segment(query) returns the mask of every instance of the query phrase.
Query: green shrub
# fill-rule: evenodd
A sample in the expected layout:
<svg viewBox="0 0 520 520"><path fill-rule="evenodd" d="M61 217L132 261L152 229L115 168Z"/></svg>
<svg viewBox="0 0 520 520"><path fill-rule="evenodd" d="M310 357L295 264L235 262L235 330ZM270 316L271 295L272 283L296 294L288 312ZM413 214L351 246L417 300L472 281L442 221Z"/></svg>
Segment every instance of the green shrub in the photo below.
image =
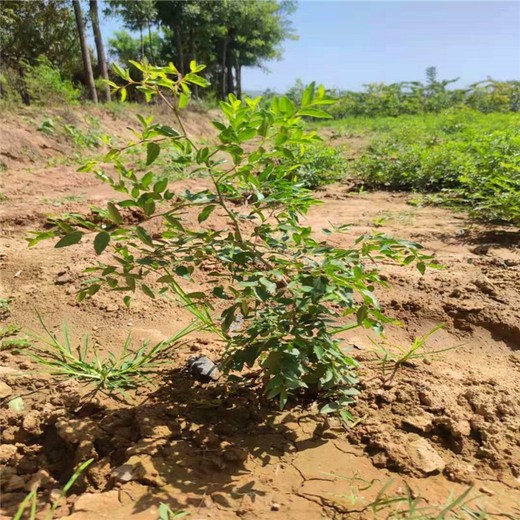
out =
<svg viewBox="0 0 520 520"><path fill-rule="evenodd" d="M62 79L60 71L49 62L48 59L42 56L38 60L38 64L34 66L27 65L24 76L25 88L29 96L32 103L43 105L68 104L74 104L78 102L81 96L81 91L70 81Z"/></svg>
<svg viewBox="0 0 520 520"><path fill-rule="evenodd" d="M339 150L322 142L318 142L314 144L306 146L301 152L296 149L293 150L294 154L299 157L300 165L290 173L295 182L300 182L304 188L313 189L340 180L344 175L346 171L346 161ZM290 166L290 160L287 165Z"/></svg>
<svg viewBox="0 0 520 520"><path fill-rule="evenodd" d="M450 110L440 116L430 116L423 121L416 118L398 118L390 126L387 119L371 124L377 130L374 139L354 163L353 172L361 178L367 187L424 192L443 192L443 200L465 206L475 218L491 221L502 221L520 225L519 210L520 190L520 117L516 115L497 114L483 115L466 109L459 111Z"/></svg>
<svg viewBox="0 0 520 520"><path fill-rule="evenodd" d="M313 237L312 229L300 223L310 207L318 203L310 191L288 177L288 172L298 170L305 153L320 141L313 132L306 132L303 117L328 117L322 108L329 104L324 88L312 84L303 91L300 106L285 97L274 97L269 105L262 105L259 98L239 100L231 94L221 105L222 117L212 122L218 131L217 144L198 144L187 134L180 110L188 104L192 85L203 87L208 83L197 73L205 68L192 61L190 74L180 75L172 63L165 67L134 63L143 73L142 81L133 81L128 70L114 68L129 87L137 87L149 101L158 96L170 107L179 127L154 123L152 118L139 117L140 128L134 131L134 140L123 147L110 149L105 158L108 167L93 161L80 169L91 172L114 189L117 199L92 210L100 218L89 220L79 214L68 214L54 220L54 228L34 235L29 244L60 235L56 248L76 245L88 233L94 233L93 248L98 255L108 248L112 253L87 271L93 275L80 290L80 299L95 295L102 287L119 293L139 290L151 298L170 292L226 345L220 365L225 374L255 365L263 369L266 395L277 399L282 409L292 395L324 399L323 412L338 412L346 419L350 418L345 406L352 401L357 380L356 363L344 348L338 333L361 325L379 332L388 321L374 295L375 287L387 285L378 273L379 260L386 259L402 265L415 264L422 273L432 257L422 254L419 245L378 234L360 236L350 248L337 247ZM209 187L195 191L172 191L156 162L164 151L173 150L186 169L206 176ZM135 208L145 220L156 219L162 232L151 236L144 224L126 223L121 212L125 208ZM197 272L213 285L213 291L187 292L186 280ZM147 173L134 171L135 155L129 156L131 148L146 157ZM209 220L215 212L222 219L216 228ZM111 84L124 97L126 88ZM324 231L329 234L342 231L342 227ZM215 265L208 274L207 265ZM129 305L129 293L123 300Z"/></svg>

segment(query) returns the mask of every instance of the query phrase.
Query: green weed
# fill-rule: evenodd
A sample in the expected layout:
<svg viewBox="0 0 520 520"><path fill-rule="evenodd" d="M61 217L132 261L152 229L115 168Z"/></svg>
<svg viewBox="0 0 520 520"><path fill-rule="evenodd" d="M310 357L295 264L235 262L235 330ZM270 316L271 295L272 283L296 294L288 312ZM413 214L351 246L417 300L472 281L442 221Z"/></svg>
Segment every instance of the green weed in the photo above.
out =
<svg viewBox="0 0 520 520"><path fill-rule="evenodd" d="M50 511L45 515L44 520L52 520L54 514L61 502L81 475L92 463L95 460L92 458L79 465L71 477L62 489L58 497L52 503ZM37 489L33 489L24 499L19 506L13 520L20 520L24 519L29 520L35 520L38 518L37 513ZM28 509L28 516L24 515Z"/></svg>
<svg viewBox="0 0 520 520"><path fill-rule="evenodd" d="M20 331L21 327L14 325L9 325L5 327L0 327L0 351L13 350L17 350L24 349L30 346L32 344L25 338L16 338Z"/></svg>
<svg viewBox="0 0 520 520"><path fill-rule="evenodd" d="M182 511L174 511L165 503L160 503L158 513L159 515L158 520L176 520L184 517L189 515L189 513Z"/></svg>
<svg viewBox="0 0 520 520"><path fill-rule="evenodd" d="M90 344L88 336L84 336L82 344L74 348L70 340L67 326L63 324L61 341L47 328L40 316L38 318L47 336L34 336L37 340L45 345L32 347L29 354L33 360L50 371L52 375L64 378L77 379L93 386L95 391L125 394L126 390L135 388L143 382L150 382L150 375L160 367L171 352L185 336L201 328L200 322L194 321L173 336L152 346L146 341L136 350L131 349L131 339L130 334L123 346L121 354L117 356L110 351L104 357L100 356L97 346Z"/></svg>
<svg viewBox="0 0 520 520"><path fill-rule="evenodd" d="M382 485L373 500L368 501L360 494L373 488L376 481L367 481L356 474L353 478L344 478L348 483L350 490L348 494L338 495L342 498L347 498L352 505L356 507L356 511L371 515L374 520L384 519L389 520L486 520L497 517L515 520L516 516L507 513L491 514L476 504L478 496L470 496L474 487L469 487L458 495L451 494L441 504L432 504L422 496L420 490L412 488L407 482L403 482L404 486L404 492L395 492L393 479L389 480Z"/></svg>
<svg viewBox="0 0 520 520"><path fill-rule="evenodd" d="M377 363L381 365L383 376L387 376L386 375L390 369L391 372L389 380L393 379L396 373L401 367L414 361L439 354L457 348L457 346L450 347L443 349L432 351L425 351L426 342L431 336L444 327L441 323L419 338L415 338L412 344L404 347L398 345L394 345L389 349L384 344L371 340L376 347L373 351L378 358Z"/></svg>
<svg viewBox="0 0 520 520"><path fill-rule="evenodd" d="M5 319L11 314L11 310L10 306L13 301L13 298L0 298L0 319Z"/></svg>

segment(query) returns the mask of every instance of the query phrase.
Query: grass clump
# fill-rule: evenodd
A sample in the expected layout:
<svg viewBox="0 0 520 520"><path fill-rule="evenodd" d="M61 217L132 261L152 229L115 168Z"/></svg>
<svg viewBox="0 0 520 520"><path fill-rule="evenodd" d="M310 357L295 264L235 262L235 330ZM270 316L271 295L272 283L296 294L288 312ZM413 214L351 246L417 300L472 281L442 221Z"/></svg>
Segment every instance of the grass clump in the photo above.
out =
<svg viewBox="0 0 520 520"><path fill-rule="evenodd" d="M64 378L76 379L94 387L94 391L103 391L110 394L114 393L125 394L126 390L137 388L141 384L151 382L150 375L155 372L164 363L171 352L185 336L201 328L197 322L193 322L171 337L152 346L149 341L145 341L138 349L132 349L130 334L127 338L119 356L110 351L105 356L101 356L96 345L92 345L88 336L84 336L81 346L73 347L67 327L63 324L61 340L47 328L40 317L40 322L47 336L35 336L44 346L35 346L29 351L33 360L50 371L51 375Z"/></svg>
<svg viewBox="0 0 520 520"><path fill-rule="evenodd" d="M4 327L0 327L0 351L15 350L19 350L24 349L30 346L32 344L25 338L18 338L16 337L19 333L21 329L18 325L9 325Z"/></svg>

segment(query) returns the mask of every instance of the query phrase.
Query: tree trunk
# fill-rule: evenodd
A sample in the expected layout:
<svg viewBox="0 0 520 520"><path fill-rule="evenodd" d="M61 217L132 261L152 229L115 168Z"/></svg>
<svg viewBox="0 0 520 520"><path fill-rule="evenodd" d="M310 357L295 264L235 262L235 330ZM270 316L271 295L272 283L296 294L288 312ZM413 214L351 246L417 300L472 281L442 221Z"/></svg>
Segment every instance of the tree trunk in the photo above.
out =
<svg viewBox="0 0 520 520"><path fill-rule="evenodd" d="M192 60L197 61L196 56L196 44L195 35L193 31L191 31L190 34L190 63ZM193 93L194 97L198 99L199 97L199 89L198 85L193 84Z"/></svg>
<svg viewBox="0 0 520 520"><path fill-rule="evenodd" d="M150 60L152 64L155 64L155 60L153 48L152 38L152 34L150 21L149 20L147 24L148 28L148 36L149 44Z"/></svg>
<svg viewBox="0 0 520 520"><path fill-rule="evenodd" d="M90 98L94 103L98 103L97 92L95 86L89 50L87 44L86 37L81 8L79 0L72 0L75 14L76 22L80 43L84 68L87 84L89 90Z"/></svg>
<svg viewBox="0 0 520 520"><path fill-rule="evenodd" d="M176 25L173 29L174 33L176 50L177 52L177 65L178 69L183 75L185 74L184 61L183 45L181 31L180 26Z"/></svg>
<svg viewBox="0 0 520 520"><path fill-rule="evenodd" d="M101 32L99 23L98 4L98 0L90 0L90 16L92 23L97 54L98 66L98 73L104 81L109 79L107 62L106 60ZM105 85L103 89L103 95L104 101L109 102L111 97L109 85Z"/></svg>
<svg viewBox="0 0 520 520"><path fill-rule="evenodd" d="M225 99L227 92L227 87L226 62L228 51L227 52L228 44L228 36L226 36L223 43L222 57L221 66L221 72L220 99Z"/></svg>
<svg viewBox="0 0 520 520"><path fill-rule="evenodd" d="M233 56L232 56L230 51L228 51L227 64L227 90L226 95L231 94L229 93L234 93L233 69Z"/></svg>
<svg viewBox="0 0 520 520"><path fill-rule="evenodd" d="M240 61L238 55L236 57L235 66L235 70L236 90L236 94L237 98L241 100L242 99L242 95L241 74L241 66Z"/></svg>

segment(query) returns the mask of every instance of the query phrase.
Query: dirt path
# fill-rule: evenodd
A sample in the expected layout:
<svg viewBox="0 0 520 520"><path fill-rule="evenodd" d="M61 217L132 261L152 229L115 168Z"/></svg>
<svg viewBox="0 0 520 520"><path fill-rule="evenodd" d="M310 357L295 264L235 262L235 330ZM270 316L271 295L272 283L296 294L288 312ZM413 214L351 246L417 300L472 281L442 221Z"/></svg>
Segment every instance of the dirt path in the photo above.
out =
<svg viewBox="0 0 520 520"><path fill-rule="evenodd" d="M389 494L403 495L407 484L434 506L473 486L474 507L520 516L520 235L509 229L493 230L467 224L462 215L435 208L416 208L407 204L407 195L381 193L353 194L340 184L318 193L324 203L310 212L307 222L318 230L333 224L352 223L351 230L340 238L347 245L361 233L374 230L417 241L436 254L444 269L421 275L416 271L381 266L393 286L378 295L383 305L403 326L387 329L388 344L406 345L441 322L447 325L429 341L427 351L452 349L401 368L392 381L383 381L380 365L374 364L373 345L362 330L346 337L363 366L363 392L354 412L360 423L351 430L317 415L315 407L280 413L263 401L253 373L246 384L197 386L180 370L189 356L199 352L217 359L220 346L210 337L199 335L179 349L170 369L162 374L156 390L137 392L134 406L100 397L81 405L84 389L72 382L58 382L37 372L22 354L0 351L0 381L15 395L23 395L26 411L19 413L0 407L3 512L6 519L35 482L39 482L43 503L64 482L77 462L92 456L97 461L59 514L66 518L155 518L159 502L192 512L192 518L232 519L375 518L367 506L390 480ZM13 130L2 180L2 192L7 199L0 206L0 298L12 298L2 322L36 330L35 308L52 328L66 321L77 337L86 332L99 342L101 350L119 350L130 329L135 339L163 340L191 319L171 303L138 296L130 310L106 292L80 304L73 299L84 269L95 258L90 242L58 252L49 241L28 249L24 237L27 231L42 228L48 215L104 202L112 194L88 175L76 173L74 166L45 166L42 157L53 157L57 144L45 139L24 140L34 159L28 159ZM199 181L182 182L195 188Z"/></svg>

